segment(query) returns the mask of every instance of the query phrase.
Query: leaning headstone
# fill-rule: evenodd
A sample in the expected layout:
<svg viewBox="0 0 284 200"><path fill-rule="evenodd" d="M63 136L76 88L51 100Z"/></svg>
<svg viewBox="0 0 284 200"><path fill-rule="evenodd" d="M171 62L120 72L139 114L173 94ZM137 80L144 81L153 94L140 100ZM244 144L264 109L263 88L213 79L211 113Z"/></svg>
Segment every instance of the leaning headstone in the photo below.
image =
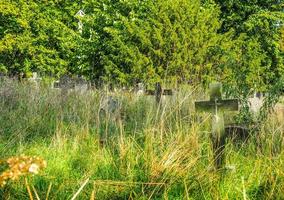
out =
<svg viewBox="0 0 284 200"><path fill-rule="evenodd" d="M197 111L201 111L210 112L212 116L212 140L214 156L214 161L215 167L216 169L220 169L224 163L225 162L224 157L224 150L225 140L226 138L224 137L225 133L225 128L223 114L226 111L237 111L239 110L239 106L238 99L222 99L222 87L221 83L212 83L214 84L210 84L209 88L210 92L210 100L208 101L199 101L195 102L195 107Z"/></svg>

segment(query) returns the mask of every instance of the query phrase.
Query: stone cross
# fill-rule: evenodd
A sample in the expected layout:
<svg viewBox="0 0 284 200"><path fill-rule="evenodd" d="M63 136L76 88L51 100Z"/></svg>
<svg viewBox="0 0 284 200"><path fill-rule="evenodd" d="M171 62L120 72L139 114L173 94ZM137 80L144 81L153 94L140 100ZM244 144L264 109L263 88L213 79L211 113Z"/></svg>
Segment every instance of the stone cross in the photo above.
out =
<svg viewBox="0 0 284 200"><path fill-rule="evenodd" d="M160 104L162 95L171 95L169 96L173 95L173 91L170 89L162 89L161 85L160 83L156 83L155 86L155 90L146 90L146 95L154 95L155 97L156 103L159 104Z"/></svg>
<svg viewBox="0 0 284 200"><path fill-rule="evenodd" d="M209 85L210 96L210 100L208 101L196 101L195 103L195 107L196 111L211 112L212 116L212 139L214 155L214 163L216 168L219 169L221 168L224 162L224 151L225 139L224 134L225 136L225 130L223 114L226 111L238 111L239 109L239 103L238 99L222 99L222 87L221 83L213 83Z"/></svg>

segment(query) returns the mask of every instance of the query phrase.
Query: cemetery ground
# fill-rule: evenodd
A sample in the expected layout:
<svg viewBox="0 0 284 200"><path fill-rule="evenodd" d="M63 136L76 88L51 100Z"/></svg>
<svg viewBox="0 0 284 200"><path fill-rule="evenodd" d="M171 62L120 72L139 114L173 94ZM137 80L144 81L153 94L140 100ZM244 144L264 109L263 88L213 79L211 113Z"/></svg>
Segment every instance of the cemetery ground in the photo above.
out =
<svg viewBox="0 0 284 200"><path fill-rule="evenodd" d="M30 166L28 173L19 174L18 178L14 180L12 174L0 188L0 199L170 199L284 199L284 158L283 139L284 129L283 116L272 113L262 125L259 131L243 140L233 140L227 139L224 152L225 164L219 169L215 169L211 137L211 116L206 112L195 112L194 101L208 99L209 95L199 88L187 86L181 87L170 96L163 96L161 102L157 104L154 96L138 95L122 90L107 93L103 90L86 91L82 93L74 91L65 92L63 96L58 89L51 89L47 87L37 87L27 84L11 81L0 84L0 173L0 181L3 181L3 174L9 167L6 160L10 158L25 163L30 158L42 163L37 169L39 173L33 173ZM225 124L233 123L235 112L225 112Z"/></svg>

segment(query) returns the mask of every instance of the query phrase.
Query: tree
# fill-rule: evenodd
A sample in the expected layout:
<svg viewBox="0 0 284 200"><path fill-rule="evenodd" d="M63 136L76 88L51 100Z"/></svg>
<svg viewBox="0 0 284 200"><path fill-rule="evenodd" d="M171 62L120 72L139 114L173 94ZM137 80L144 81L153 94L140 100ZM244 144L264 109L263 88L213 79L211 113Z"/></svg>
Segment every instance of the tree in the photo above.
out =
<svg viewBox="0 0 284 200"><path fill-rule="evenodd" d="M281 45L282 54L284 51L284 27L282 27L281 32L280 47Z"/></svg>
<svg viewBox="0 0 284 200"><path fill-rule="evenodd" d="M0 20L1 24L0 33L0 70L9 74L16 74L20 72L28 74L32 71L37 71L46 74L51 74L55 75L63 73L68 70L68 66L70 66L73 55L74 48L76 48L76 42L77 33L73 30L75 17L71 26L72 20L69 19L65 19L64 9L62 13L58 1L36 1L12 0L14 1L5 0L0 2ZM70 26L67 26L67 21Z"/></svg>
<svg viewBox="0 0 284 200"><path fill-rule="evenodd" d="M111 0L87 1L84 6L86 15L84 23L84 29L83 34L85 46L81 56L93 67L89 68L85 64L86 74L92 73L94 79L102 76L106 79L111 80L115 80L121 83L131 83L139 81L149 82L151 83L163 79L181 81L189 81L196 82L207 78L211 72L212 63L206 58L212 46L217 46L218 36L217 31L220 27L218 16L218 10L213 4L201 5L200 1L192 0L175 0L141 1L135 0L130 2Z"/></svg>
<svg viewBox="0 0 284 200"><path fill-rule="evenodd" d="M247 64L252 63L259 65L261 74L261 82L269 87L262 87L263 90L266 90L278 80L283 72L284 68L284 58L280 51L280 46L279 42L280 38L280 28L279 24L283 23L284 18L283 5L280 0L254 0L250 1L230 0L214 0L220 5L221 13L221 18L223 22L219 32L223 34L230 31L233 31L234 35L233 37L238 40L245 35L247 40L252 41L245 44L244 48L248 49L252 42L258 47L255 51L257 55L264 58L256 64L252 61L251 57L247 57ZM248 65L245 67L252 67L254 66ZM259 73L254 75L259 77Z"/></svg>

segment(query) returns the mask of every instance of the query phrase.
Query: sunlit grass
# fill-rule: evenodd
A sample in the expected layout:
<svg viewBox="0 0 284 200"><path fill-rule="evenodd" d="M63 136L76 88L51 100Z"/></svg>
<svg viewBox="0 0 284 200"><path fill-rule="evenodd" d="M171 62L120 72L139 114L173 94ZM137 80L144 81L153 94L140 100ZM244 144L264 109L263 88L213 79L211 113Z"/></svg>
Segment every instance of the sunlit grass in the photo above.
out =
<svg viewBox="0 0 284 200"><path fill-rule="evenodd" d="M251 136L245 144L236 145L229 140L226 149L226 164L232 168L217 173L213 169L213 156L210 139L210 117L202 114L195 114L193 106L194 101L205 96L196 89L185 87L178 94L165 99L162 106L156 107L153 97L137 96L121 91L111 94L121 102L118 113L100 112L105 94L102 90L90 92L83 95L71 91L67 98L62 98L60 91L44 88L40 90L34 89L24 84L13 83L8 85L9 91L0 94L0 155L2 159L17 155L39 156L47 161L47 167L39 174L28 178L29 192L24 179L8 182L0 191L0 197L6 199L31 199L31 194L35 200L37 196L41 199L100 199L282 199L284 189L283 170L284 166L283 135L283 125L281 121L271 116L258 135ZM101 143L102 137L106 141Z"/></svg>

